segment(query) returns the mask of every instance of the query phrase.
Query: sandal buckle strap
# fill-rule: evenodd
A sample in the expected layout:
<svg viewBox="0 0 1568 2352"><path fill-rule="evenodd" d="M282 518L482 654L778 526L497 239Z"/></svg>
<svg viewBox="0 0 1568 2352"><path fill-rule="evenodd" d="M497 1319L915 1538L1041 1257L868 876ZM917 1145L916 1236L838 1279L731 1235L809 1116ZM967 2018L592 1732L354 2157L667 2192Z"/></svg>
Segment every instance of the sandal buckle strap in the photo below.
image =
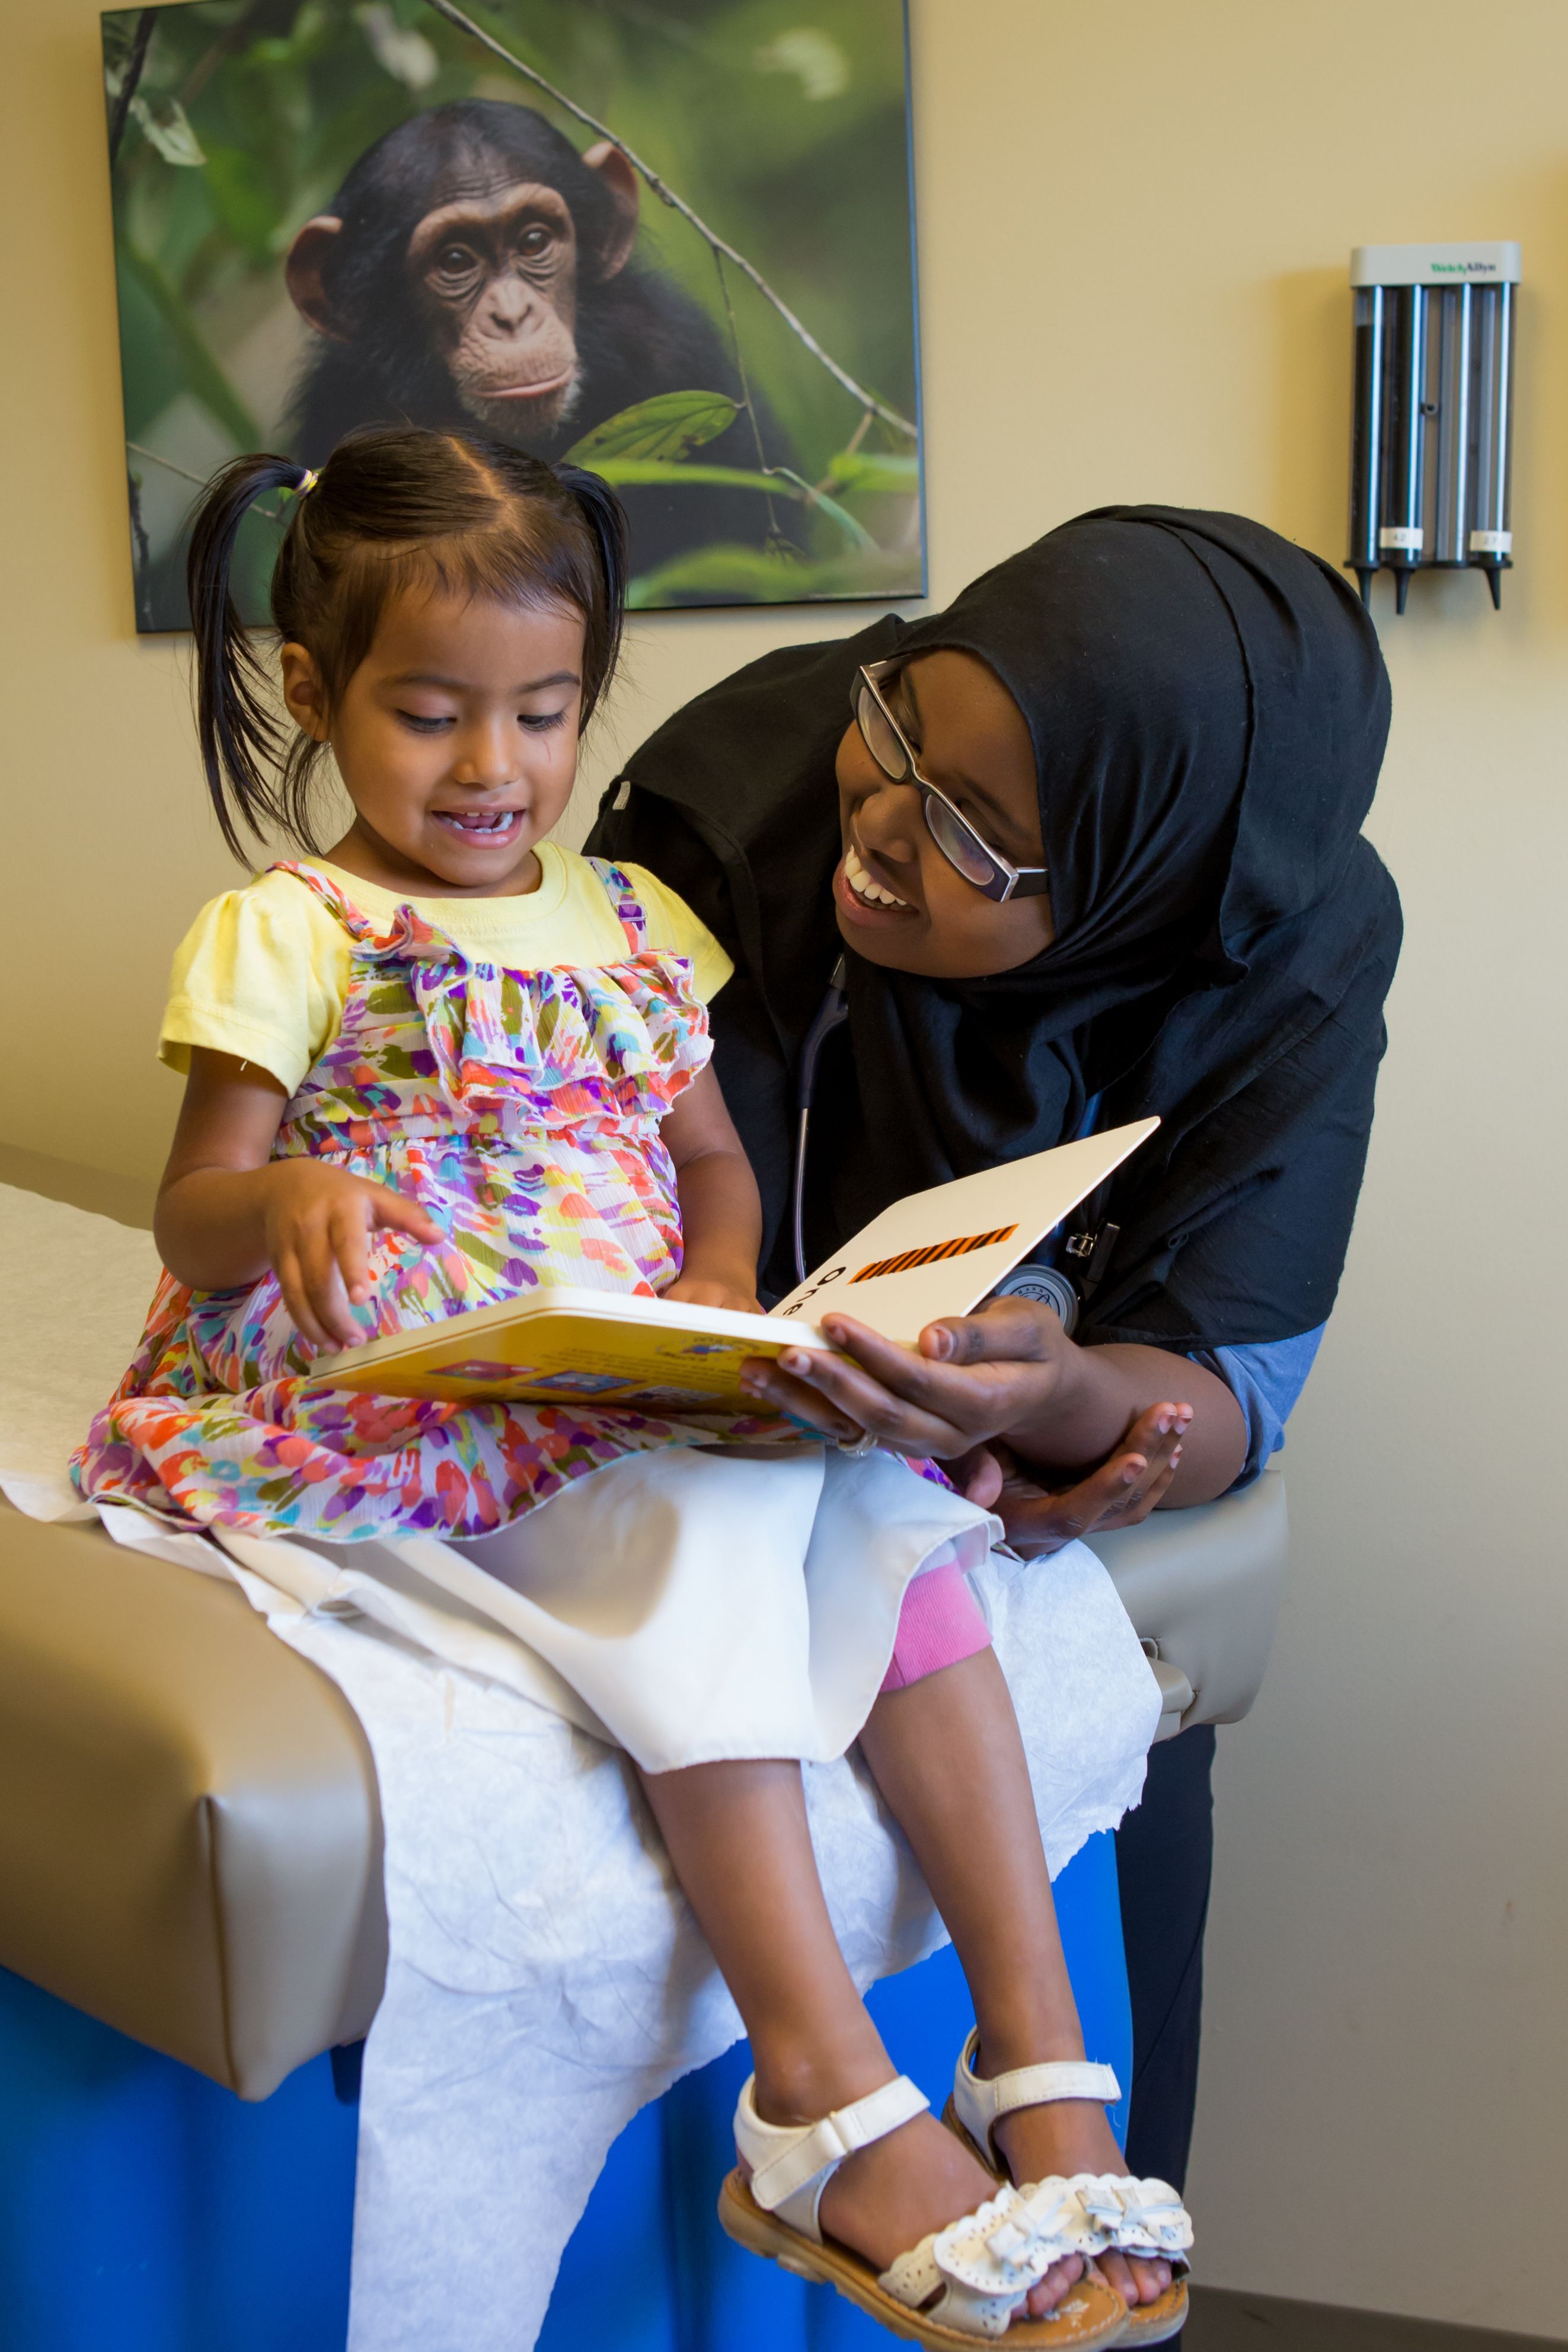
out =
<svg viewBox="0 0 1568 2352"><path fill-rule="evenodd" d="M1112 2105L1120 2098L1120 2083L1111 2065L1092 2062L1053 2062L1009 2071L978 2086L990 2094L994 2112L999 2116L1030 2105L1065 2100L1086 2100Z"/></svg>
<svg viewBox="0 0 1568 2352"><path fill-rule="evenodd" d="M1113 2067L1092 2062L1051 2062L1012 2070L986 2081L977 2076L972 2069L978 2044L978 2029L970 2032L955 2070L954 2105L960 2122L980 2147L989 2152L991 2128L1005 2116L1022 2108L1063 2100L1081 2099L1113 2105L1120 2096L1120 2086Z"/></svg>
<svg viewBox="0 0 1568 2352"><path fill-rule="evenodd" d="M754 2077L747 2079L736 2110L735 2133L738 2152L751 2167L750 2193L763 2210L772 2211L818 2176L831 2171L847 2157L877 2141L928 2108L929 2101L907 2077L901 2075L863 2098L834 2111L809 2126L770 2126L755 2113Z"/></svg>

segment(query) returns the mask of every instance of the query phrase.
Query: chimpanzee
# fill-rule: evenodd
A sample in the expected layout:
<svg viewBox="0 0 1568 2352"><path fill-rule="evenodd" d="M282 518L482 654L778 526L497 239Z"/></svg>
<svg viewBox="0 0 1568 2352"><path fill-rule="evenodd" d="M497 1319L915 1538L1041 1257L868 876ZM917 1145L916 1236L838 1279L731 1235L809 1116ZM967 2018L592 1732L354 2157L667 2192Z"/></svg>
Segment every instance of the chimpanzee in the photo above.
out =
<svg viewBox="0 0 1568 2352"><path fill-rule="evenodd" d="M329 211L307 223L294 238L285 266L289 294L319 337L298 387L291 443L303 463L319 464L348 428L366 422L465 423L545 456L558 456L610 415L663 391L712 390L740 398L738 374L714 324L683 290L632 261L640 184L625 155L607 140L580 153L535 109L495 100L464 100L418 113L379 140L351 167ZM626 489L633 571L646 571L674 553L717 541L760 546L769 525L760 492L697 487ZM703 460L756 470L758 444L744 415L699 452ZM787 457L776 425L764 414L758 421L768 462Z"/></svg>

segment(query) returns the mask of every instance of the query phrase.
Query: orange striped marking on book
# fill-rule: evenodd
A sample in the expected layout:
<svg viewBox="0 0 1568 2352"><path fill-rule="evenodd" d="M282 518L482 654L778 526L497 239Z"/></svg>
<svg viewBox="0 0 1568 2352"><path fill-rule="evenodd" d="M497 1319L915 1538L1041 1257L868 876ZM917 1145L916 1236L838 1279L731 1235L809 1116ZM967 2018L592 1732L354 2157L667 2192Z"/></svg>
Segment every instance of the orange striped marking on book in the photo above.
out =
<svg viewBox="0 0 1568 2352"><path fill-rule="evenodd" d="M1006 1242L1019 1230L1015 1224L910 1250L863 1266L851 1277L852 1284L909 1270Z"/></svg>

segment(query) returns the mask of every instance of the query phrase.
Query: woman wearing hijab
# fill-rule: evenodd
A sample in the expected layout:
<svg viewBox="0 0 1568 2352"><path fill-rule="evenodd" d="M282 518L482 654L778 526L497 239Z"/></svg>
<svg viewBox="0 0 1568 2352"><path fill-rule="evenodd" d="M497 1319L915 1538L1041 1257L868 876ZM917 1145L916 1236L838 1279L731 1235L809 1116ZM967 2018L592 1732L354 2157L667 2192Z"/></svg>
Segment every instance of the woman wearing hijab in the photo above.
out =
<svg viewBox="0 0 1568 2352"><path fill-rule="evenodd" d="M1111 508L1072 520L978 580L944 614L765 656L678 712L632 759L608 796L590 848L659 873L720 938L737 970L713 1007L717 1072L764 1192L763 1293L775 1297L901 1195L1154 1113L1162 1126L1054 1244L1081 1301L1071 1337L1051 1307L1017 1298L927 1329L913 1357L841 1317L826 1323L842 1355L756 1367L755 1393L834 1435L939 1457L973 1498L998 1506L1019 1550L1046 1552L1081 1532L1211 1499L1259 1474L1304 1381L1336 1292L1363 1171L1400 923L1395 887L1361 833L1386 740L1390 695L1374 630L1357 598L1325 563L1245 519L1163 508ZM1143 1805L1117 1835L1135 2040L1130 2166L1182 2186L1196 2084L1202 1937L1209 1875L1209 1728L1155 1748ZM797 1171L800 1108L810 1096L810 1150Z"/></svg>

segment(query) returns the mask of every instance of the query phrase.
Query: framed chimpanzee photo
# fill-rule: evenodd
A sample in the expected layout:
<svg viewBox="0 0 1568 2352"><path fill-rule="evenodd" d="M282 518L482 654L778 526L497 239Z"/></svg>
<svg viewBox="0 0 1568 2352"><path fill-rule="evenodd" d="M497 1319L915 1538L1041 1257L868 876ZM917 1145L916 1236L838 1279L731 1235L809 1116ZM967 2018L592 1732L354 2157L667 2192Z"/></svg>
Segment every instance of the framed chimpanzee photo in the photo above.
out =
<svg viewBox="0 0 1568 2352"><path fill-rule="evenodd" d="M355 426L397 420L456 425L598 470L617 488L629 514L633 606L653 608L921 594L925 589L904 0L499 0L478 10L444 0L177 0L102 16L136 618L141 632L184 628L186 521L196 488L235 452L269 448L315 466ZM247 517L238 574L244 618L262 623L286 499Z"/></svg>

